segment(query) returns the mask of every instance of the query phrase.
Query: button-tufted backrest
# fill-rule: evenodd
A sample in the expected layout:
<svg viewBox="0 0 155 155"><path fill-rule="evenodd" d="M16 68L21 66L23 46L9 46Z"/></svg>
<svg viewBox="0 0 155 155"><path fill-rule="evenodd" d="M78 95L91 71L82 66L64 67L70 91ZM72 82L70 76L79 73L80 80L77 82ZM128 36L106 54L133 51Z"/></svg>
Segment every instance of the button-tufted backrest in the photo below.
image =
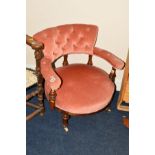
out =
<svg viewBox="0 0 155 155"><path fill-rule="evenodd" d="M33 38L40 42L44 43L44 51L43 49L44 55L45 57L53 61L59 57L66 54L73 53L80 53L93 54L93 49L96 41L98 29L97 26L93 25L79 24L71 24L67 25L63 25L51 28L46 29L34 35Z"/></svg>

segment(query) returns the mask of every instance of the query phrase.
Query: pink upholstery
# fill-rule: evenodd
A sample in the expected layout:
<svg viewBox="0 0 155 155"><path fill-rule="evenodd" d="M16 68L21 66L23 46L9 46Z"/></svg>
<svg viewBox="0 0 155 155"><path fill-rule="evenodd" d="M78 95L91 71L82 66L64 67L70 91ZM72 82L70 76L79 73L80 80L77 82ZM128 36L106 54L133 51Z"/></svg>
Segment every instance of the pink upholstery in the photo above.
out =
<svg viewBox="0 0 155 155"><path fill-rule="evenodd" d="M53 90L56 90L60 87L61 83L61 79L59 77L54 71L51 66L51 61L45 58L44 57L41 61L41 72L45 80L45 85L48 85L49 88Z"/></svg>
<svg viewBox="0 0 155 155"><path fill-rule="evenodd" d="M110 101L112 97L114 90L115 87L113 83L109 78L107 73L99 68L82 64L73 64L63 67L57 68L57 72L63 80L61 88L57 90L56 105L56 107L68 112L76 114L86 114L90 113L95 112L105 107ZM50 87L51 86L46 83L45 88L45 90L47 98L50 91Z"/></svg>
<svg viewBox="0 0 155 155"><path fill-rule="evenodd" d="M93 54L93 48L95 44L98 30L97 26L93 25L79 24L71 24L67 25L63 25L56 27L46 29L34 35L33 38L40 42L44 43L44 48L43 52L45 57L52 61L63 55L70 53L80 53Z"/></svg>
<svg viewBox="0 0 155 155"><path fill-rule="evenodd" d="M41 61L41 72L45 80L45 92L48 99L51 90L57 90L56 102L55 106L60 109L74 114L86 114L95 112L105 107L110 101L112 97L115 87L113 82L109 78L108 74L104 71L96 67L86 65L78 64L74 64L63 67L57 68L55 73L51 66L51 63L61 56L66 54L81 53L98 56L104 59L110 63L114 68L121 69L124 67L124 62L120 59L111 53L105 50L95 47L98 29L96 25L76 24L71 24L67 25L63 25L51 28L46 29L34 35L33 38L38 41L44 43L44 48L43 52L45 57Z"/></svg>
<svg viewBox="0 0 155 155"><path fill-rule="evenodd" d="M113 54L106 50L95 47L94 50L94 55L98 56L104 59L110 63L114 68L119 69L123 69L123 68L125 64L121 59L117 57Z"/></svg>

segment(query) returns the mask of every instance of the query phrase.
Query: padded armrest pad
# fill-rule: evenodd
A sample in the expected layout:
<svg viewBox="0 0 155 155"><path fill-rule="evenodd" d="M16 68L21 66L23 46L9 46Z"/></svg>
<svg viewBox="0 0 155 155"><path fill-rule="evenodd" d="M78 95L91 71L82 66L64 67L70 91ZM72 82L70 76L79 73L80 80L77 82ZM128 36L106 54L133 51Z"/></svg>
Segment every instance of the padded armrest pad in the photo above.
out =
<svg viewBox="0 0 155 155"><path fill-rule="evenodd" d="M98 56L104 59L110 63L114 68L119 69L123 69L125 65L124 61L119 58L113 54L106 50L98 48L99 47L94 47L94 55Z"/></svg>
<svg viewBox="0 0 155 155"><path fill-rule="evenodd" d="M41 61L41 72L45 80L46 84L48 84L52 90L56 90L60 87L61 83L61 79L59 77L52 68L51 63L51 61L49 59L45 58L44 57Z"/></svg>

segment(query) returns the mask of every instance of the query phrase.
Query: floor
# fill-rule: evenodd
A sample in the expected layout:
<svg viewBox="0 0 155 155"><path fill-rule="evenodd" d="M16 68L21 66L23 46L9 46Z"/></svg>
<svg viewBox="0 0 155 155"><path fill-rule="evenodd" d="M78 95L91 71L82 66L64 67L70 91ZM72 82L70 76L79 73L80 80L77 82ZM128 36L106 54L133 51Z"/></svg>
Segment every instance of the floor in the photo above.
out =
<svg viewBox="0 0 155 155"><path fill-rule="evenodd" d="M48 102L45 99L46 112L43 117L37 116L31 120L27 122L26 135L27 155L129 155L129 129L124 126L122 120L123 117L128 117L128 112L121 112L116 109L116 103L118 98L119 92L116 92L113 99L111 103L111 112L103 111L96 114L90 115L84 117L80 116L76 117L72 117L69 122L69 133L64 132L64 129L62 128L61 117L60 113L56 110L50 111ZM27 112L28 114L31 110L27 108ZM33 101L36 102L36 98L34 98ZM27 91L31 91L33 88Z"/></svg>

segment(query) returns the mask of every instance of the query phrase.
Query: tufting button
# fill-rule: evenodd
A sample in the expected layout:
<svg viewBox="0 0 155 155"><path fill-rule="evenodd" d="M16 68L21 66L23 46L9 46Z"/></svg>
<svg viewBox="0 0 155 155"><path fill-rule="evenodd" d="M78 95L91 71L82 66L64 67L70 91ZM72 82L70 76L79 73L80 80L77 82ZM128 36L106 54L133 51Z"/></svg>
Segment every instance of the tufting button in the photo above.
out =
<svg viewBox="0 0 155 155"><path fill-rule="evenodd" d="M90 47L87 45L85 45L85 49L88 49Z"/></svg>
<svg viewBox="0 0 155 155"><path fill-rule="evenodd" d="M58 54L54 51L53 54L55 56Z"/></svg>
<svg viewBox="0 0 155 155"><path fill-rule="evenodd" d="M88 26L86 29L87 32L91 30L90 29Z"/></svg>
<svg viewBox="0 0 155 155"><path fill-rule="evenodd" d="M80 37L79 39L79 43L80 42L84 40L84 37Z"/></svg>
<svg viewBox="0 0 155 155"><path fill-rule="evenodd" d="M58 46L60 43L59 41L55 41L55 42Z"/></svg>
<svg viewBox="0 0 155 155"><path fill-rule="evenodd" d="M64 47L62 47L62 50L65 51L67 49Z"/></svg>
<svg viewBox="0 0 155 155"><path fill-rule="evenodd" d="M77 46L78 45L73 44L73 48L75 48L76 50Z"/></svg>
<svg viewBox="0 0 155 155"><path fill-rule="evenodd" d="M68 38L65 40L68 42L71 40Z"/></svg>

